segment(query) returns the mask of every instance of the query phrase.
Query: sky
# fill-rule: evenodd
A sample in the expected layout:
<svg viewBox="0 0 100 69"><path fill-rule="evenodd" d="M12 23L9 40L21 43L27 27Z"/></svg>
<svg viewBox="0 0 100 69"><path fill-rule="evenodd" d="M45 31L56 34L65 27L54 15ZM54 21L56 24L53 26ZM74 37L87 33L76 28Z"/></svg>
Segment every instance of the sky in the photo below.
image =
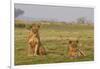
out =
<svg viewBox="0 0 100 69"><path fill-rule="evenodd" d="M76 21L78 18L83 17L87 20L93 22L94 22L94 9L92 8L78 7L64 6L54 6L50 5L52 6L48 5L44 5L30 4L20 4L16 3L15 6L16 9L19 9L25 12L21 15L20 15L17 17L15 18L19 19L34 20L49 20L60 21L64 21L68 22L72 21Z"/></svg>

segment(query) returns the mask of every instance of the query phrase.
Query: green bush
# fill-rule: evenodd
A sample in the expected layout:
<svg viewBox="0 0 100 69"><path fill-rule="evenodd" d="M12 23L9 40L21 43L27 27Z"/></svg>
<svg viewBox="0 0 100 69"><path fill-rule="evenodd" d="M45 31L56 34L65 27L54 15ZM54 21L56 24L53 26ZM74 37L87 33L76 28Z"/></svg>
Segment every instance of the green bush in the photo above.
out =
<svg viewBox="0 0 100 69"><path fill-rule="evenodd" d="M26 27L25 26L25 24L23 23L15 23L15 27L22 28Z"/></svg>
<svg viewBox="0 0 100 69"><path fill-rule="evenodd" d="M25 27L26 29L30 30L32 28L32 24L26 24Z"/></svg>

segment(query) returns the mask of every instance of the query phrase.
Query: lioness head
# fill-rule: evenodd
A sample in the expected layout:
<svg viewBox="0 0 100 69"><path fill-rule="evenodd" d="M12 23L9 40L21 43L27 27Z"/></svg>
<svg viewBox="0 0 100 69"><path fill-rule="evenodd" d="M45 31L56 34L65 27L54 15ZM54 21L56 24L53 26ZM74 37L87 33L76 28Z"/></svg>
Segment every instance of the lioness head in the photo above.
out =
<svg viewBox="0 0 100 69"><path fill-rule="evenodd" d="M31 29L33 33L37 33L39 31L40 25L34 24L32 24L32 29Z"/></svg>
<svg viewBox="0 0 100 69"><path fill-rule="evenodd" d="M79 41L77 40L69 40L69 45L73 47L78 47L78 45Z"/></svg>

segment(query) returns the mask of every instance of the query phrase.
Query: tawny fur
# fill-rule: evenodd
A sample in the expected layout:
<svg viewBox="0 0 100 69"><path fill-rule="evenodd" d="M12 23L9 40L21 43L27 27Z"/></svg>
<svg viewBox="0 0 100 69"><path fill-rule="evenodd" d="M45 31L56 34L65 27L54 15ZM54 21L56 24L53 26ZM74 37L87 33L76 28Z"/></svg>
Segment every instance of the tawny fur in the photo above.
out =
<svg viewBox="0 0 100 69"><path fill-rule="evenodd" d="M68 47L68 57L71 58L76 58L80 56L85 56L84 52L83 51L79 49L78 45L79 41L77 40L69 40Z"/></svg>
<svg viewBox="0 0 100 69"><path fill-rule="evenodd" d="M40 55L38 54L44 55L45 51L45 49L41 47L41 45L39 33L39 27L41 26L37 25L34 24L32 27L33 28L29 31L28 36L28 40L27 38L28 42L28 56L35 56Z"/></svg>
<svg viewBox="0 0 100 69"><path fill-rule="evenodd" d="M28 55L31 56L37 56L39 54L37 54L39 46L40 46L40 39L38 29L39 31L39 26L37 25L33 25L31 29L28 34L28 40L27 38L28 42Z"/></svg>
<svg viewBox="0 0 100 69"><path fill-rule="evenodd" d="M42 55L46 55L46 51L44 47L42 46L40 46L39 49L39 55L44 56Z"/></svg>

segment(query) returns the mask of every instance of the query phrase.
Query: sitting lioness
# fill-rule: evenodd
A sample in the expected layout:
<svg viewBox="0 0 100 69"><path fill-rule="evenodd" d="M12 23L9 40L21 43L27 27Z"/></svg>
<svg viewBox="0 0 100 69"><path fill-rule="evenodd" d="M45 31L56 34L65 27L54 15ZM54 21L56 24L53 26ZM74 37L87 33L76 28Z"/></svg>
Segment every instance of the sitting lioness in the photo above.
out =
<svg viewBox="0 0 100 69"><path fill-rule="evenodd" d="M45 55L45 50L41 45L40 39L39 32L40 25L33 24L31 29L28 34L28 56L36 56L40 54L43 55Z"/></svg>

